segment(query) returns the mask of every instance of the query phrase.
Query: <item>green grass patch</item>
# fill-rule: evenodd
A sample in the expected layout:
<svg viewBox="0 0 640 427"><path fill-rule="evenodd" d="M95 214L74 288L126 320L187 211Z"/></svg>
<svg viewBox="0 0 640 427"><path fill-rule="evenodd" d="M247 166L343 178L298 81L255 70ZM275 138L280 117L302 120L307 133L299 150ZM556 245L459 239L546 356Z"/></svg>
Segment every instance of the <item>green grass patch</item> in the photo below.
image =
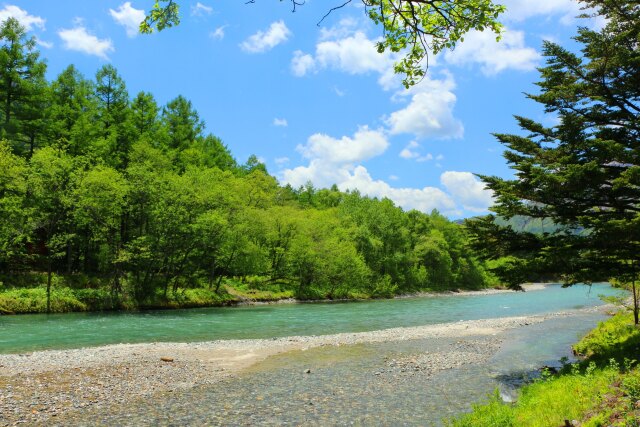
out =
<svg viewBox="0 0 640 427"><path fill-rule="evenodd" d="M633 315L629 312L619 312L607 320L599 323L597 327L588 334L578 343L573 346L574 350L578 353L592 360L608 360L611 358L621 359L635 355L635 358L640 358L640 329L633 324Z"/></svg>
<svg viewBox="0 0 640 427"><path fill-rule="evenodd" d="M640 418L640 373L635 359L640 357L640 330L633 325L633 317L628 313L621 312L599 325L573 347L576 351L587 356L584 362L566 365L559 375L546 376L522 388L517 403L503 403L497 391L486 402L474 405L471 412L447 421L448 425L455 427L488 426L522 426L543 427L564 425L566 420L578 420L581 426L615 426L638 427Z"/></svg>
<svg viewBox="0 0 640 427"><path fill-rule="evenodd" d="M588 372L576 372L545 380L538 381L522 388L518 401L514 404L503 403L500 397L496 392L487 403L472 406L474 411L450 422L451 426L459 427L484 426L520 426L543 427L564 425L564 420L582 419L589 410L597 406L608 392L611 384L618 376L618 370L614 367L592 369Z"/></svg>

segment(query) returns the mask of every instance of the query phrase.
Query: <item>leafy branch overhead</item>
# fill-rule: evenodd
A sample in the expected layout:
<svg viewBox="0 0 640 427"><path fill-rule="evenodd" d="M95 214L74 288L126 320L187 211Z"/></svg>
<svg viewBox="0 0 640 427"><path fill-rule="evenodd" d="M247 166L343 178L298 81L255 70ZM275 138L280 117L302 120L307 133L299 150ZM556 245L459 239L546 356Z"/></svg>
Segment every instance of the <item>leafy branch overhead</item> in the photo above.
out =
<svg viewBox="0 0 640 427"><path fill-rule="evenodd" d="M489 0L362 0L367 15L375 24L382 26L383 38L377 45L378 52L390 51L403 54L402 58L395 64L395 72L406 76L403 82L406 87L414 85L423 78L428 67L428 53L436 54L444 49L453 49L458 42L464 41L464 35L472 30L482 31L487 30L494 32L499 40L503 26L498 22L498 17L506 8ZM140 26L140 32L147 34L180 24L179 5L174 0L156 0L153 7ZM319 24L330 14L350 4L354 0L346 0L345 2L329 9ZM290 0L294 11L305 3L298 0ZM246 2L254 4L255 0L250 0Z"/></svg>

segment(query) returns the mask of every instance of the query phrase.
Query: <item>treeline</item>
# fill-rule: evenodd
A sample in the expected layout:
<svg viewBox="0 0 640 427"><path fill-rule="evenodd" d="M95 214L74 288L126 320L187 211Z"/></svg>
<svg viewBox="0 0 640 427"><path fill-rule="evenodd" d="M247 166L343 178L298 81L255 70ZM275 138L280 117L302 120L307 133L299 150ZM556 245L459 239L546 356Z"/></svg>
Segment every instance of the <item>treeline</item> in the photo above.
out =
<svg viewBox="0 0 640 427"><path fill-rule="evenodd" d="M124 81L112 65L100 67L94 80L88 80L71 65L50 83L45 77L46 65L40 58L34 42L16 20L8 19L0 29L0 171L0 271L5 290L28 282L36 271L46 284L47 310L51 309L50 293L59 277L66 277L65 286L108 292L110 307L120 307L125 300L138 307L178 298L204 298L202 306L237 289L266 290L300 298L334 298L379 297L425 289L482 288L492 280L470 251L464 228L437 213L405 212L388 200L369 199L356 192L341 192L336 188L316 190L311 184L298 189L280 185L253 155L246 164L238 164L220 139L205 132L205 126L190 102L180 96L160 107L151 94L142 92L131 98ZM88 308L105 305L93 303Z"/></svg>

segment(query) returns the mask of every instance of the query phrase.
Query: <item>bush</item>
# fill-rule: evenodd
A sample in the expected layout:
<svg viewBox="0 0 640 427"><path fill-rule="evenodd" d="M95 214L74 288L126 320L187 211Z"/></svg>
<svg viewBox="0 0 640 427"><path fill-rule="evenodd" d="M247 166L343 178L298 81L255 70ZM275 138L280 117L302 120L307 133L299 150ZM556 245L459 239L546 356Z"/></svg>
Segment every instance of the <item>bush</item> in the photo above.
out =
<svg viewBox="0 0 640 427"><path fill-rule="evenodd" d="M47 309L47 296L45 288L41 288L23 289L12 289L5 291L0 294L0 306L5 313L13 313L17 314L32 313L46 313ZM51 290L51 312L58 313L76 311L87 311L89 307L77 298L73 291L68 288L55 288Z"/></svg>

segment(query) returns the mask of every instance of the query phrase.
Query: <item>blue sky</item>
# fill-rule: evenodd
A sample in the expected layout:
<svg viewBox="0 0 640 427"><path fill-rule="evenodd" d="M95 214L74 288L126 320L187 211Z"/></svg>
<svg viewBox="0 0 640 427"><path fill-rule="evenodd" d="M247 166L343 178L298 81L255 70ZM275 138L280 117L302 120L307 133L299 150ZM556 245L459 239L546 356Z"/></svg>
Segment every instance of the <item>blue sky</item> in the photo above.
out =
<svg viewBox="0 0 640 427"><path fill-rule="evenodd" d="M510 171L491 132L518 132L512 115L524 115L551 125L554 121L522 93L536 93L537 67L545 63L540 53L544 38L569 46L577 25L598 25L574 18L581 10L574 0L503 0L509 11L501 19L507 29L499 44L491 33L470 33L455 50L431 56L427 78L410 90L405 90L391 70L395 57L376 53L374 45L382 30L368 21L358 0L317 24L333 3L309 0L293 14L289 2L258 0L253 4L221 0L181 1L181 26L151 35L137 35L137 23L152 6L153 0L112 1L108 0L27 0L0 4L0 19L15 15L39 41L42 57L47 60L50 80L72 63L90 79L102 64L113 63L125 80L131 97L140 91L152 92L161 105L181 94L192 101L210 132L220 137L241 163L254 153L280 181L297 187L309 181L319 188L336 183L342 189L357 189L370 196L390 198L403 208L430 211L435 208L453 219L487 212L492 197L472 173L510 177Z"/></svg>

